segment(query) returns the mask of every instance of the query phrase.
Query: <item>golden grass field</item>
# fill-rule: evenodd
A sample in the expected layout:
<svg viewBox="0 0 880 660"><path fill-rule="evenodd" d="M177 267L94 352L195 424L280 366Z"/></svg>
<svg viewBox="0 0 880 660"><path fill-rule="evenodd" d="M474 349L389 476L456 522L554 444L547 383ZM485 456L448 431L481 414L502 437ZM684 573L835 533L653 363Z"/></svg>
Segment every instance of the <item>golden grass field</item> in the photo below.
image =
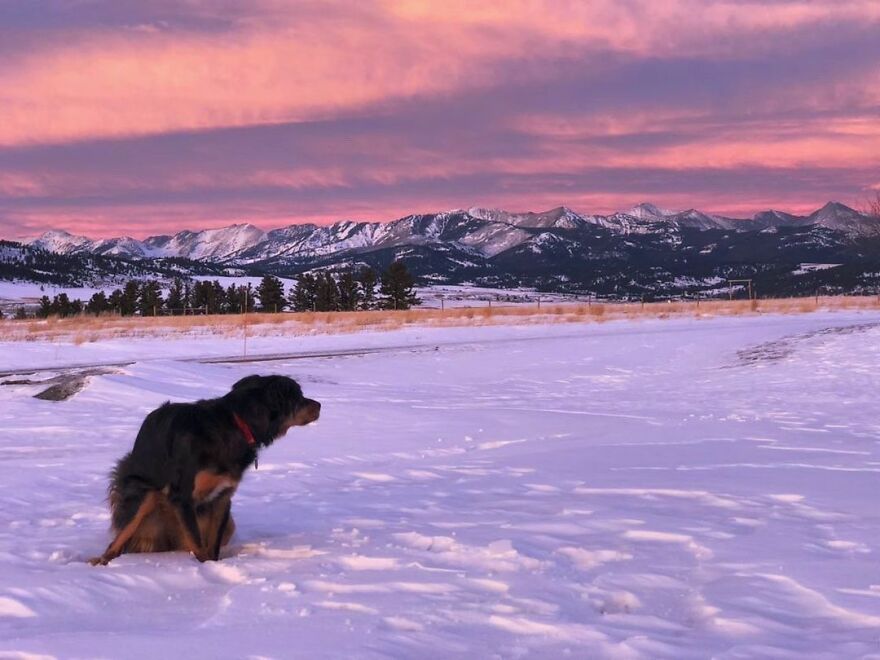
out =
<svg viewBox="0 0 880 660"><path fill-rule="evenodd" d="M786 299L687 301L643 303L571 303L453 308L443 310L414 308L405 311L329 312L194 316L124 317L113 315L0 321L0 341L68 341L79 344L105 339L170 336L260 336L348 333L366 330L383 331L409 326L446 327L514 324L518 325L556 323L603 322L612 320L685 317L708 318L717 316L808 313L818 311L854 310L880 310L880 296L830 296Z"/></svg>

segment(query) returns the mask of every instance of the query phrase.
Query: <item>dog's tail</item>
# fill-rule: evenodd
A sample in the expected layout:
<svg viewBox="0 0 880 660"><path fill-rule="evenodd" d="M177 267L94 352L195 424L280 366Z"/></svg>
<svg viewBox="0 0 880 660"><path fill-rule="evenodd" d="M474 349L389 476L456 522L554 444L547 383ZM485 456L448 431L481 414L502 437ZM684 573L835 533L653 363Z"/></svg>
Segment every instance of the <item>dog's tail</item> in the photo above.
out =
<svg viewBox="0 0 880 660"><path fill-rule="evenodd" d="M111 471L109 477L109 482L107 492L107 498L111 513L112 527L117 530L122 528L126 522L122 519L125 517L121 507L123 496L124 481L127 474L131 456L130 451L123 458L119 460Z"/></svg>

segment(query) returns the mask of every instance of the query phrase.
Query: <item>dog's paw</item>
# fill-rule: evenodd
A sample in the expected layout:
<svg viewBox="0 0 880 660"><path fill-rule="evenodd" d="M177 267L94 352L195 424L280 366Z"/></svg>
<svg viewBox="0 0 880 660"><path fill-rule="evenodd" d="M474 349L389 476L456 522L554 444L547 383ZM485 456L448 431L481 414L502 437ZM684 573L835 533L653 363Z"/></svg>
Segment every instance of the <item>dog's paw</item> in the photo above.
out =
<svg viewBox="0 0 880 660"><path fill-rule="evenodd" d="M106 565L109 563L110 559L104 556L98 556L100 557L95 557L88 560L88 562L91 566Z"/></svg>
<svg viewBox="0 0 880 660"><path fill-rule="evenodd" d="M211 554L205 549L201 549L196 552L193 552L194 557L200 562L204 563L205 562L211 560Z"/></svg>

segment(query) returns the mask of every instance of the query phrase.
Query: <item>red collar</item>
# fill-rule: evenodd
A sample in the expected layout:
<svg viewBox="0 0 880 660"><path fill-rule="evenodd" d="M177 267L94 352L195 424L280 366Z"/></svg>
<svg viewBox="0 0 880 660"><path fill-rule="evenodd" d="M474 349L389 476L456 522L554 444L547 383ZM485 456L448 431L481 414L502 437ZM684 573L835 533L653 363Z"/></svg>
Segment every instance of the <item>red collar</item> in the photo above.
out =
<svg viewBox="0 0 880 660"><path fill-rule="evenodd" d="M236 413L234 413L234 421L250 447L255 447L256 441L252 432L248 424Z"/></svg>

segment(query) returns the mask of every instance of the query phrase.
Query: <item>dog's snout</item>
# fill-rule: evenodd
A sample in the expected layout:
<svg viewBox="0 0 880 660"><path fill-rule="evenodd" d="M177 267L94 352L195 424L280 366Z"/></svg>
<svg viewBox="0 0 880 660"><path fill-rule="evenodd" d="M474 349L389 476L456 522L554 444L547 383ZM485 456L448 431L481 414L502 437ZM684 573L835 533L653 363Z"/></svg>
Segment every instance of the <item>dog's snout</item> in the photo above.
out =
<svg viewBox="0 0 880 660"><path fill-rule="evenodd" d="M317 420L320 415L321 406L320 402L310 399L306 399L306 407L311 418L311 421Z"/></svg>

